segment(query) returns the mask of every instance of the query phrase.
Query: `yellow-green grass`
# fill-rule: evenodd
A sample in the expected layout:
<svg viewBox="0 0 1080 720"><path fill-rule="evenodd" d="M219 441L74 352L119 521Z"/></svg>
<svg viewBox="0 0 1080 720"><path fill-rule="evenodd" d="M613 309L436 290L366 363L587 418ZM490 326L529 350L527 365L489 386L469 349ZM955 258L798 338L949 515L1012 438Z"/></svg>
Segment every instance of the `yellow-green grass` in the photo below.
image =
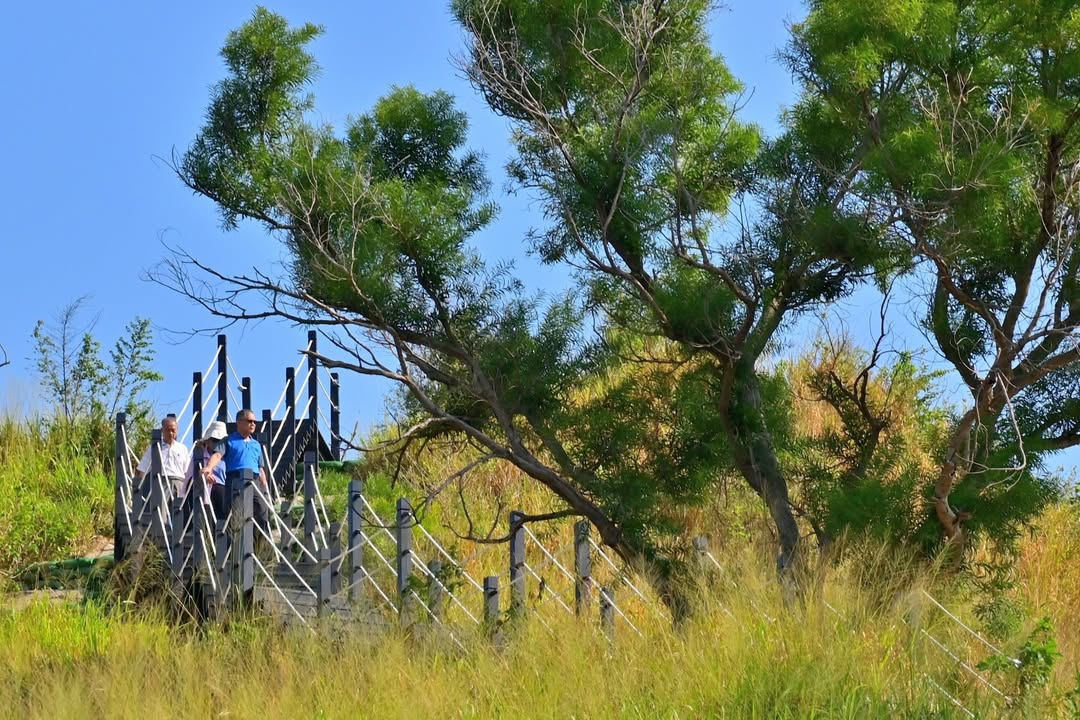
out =
<svg viewBox="0 0 1080 720"><path fill-rule="evenodd" d="M40 603L18 611L0 611L0 707L17 717L35 717L426 718L430 717L673 718L914 718L967 716L945 693L980 717L1053 717L1066 706L1063 694L1072 687L1063 679L1007 704L926 639L924 630L972 665L988 654L978 641L925 600L918 585L888 600L857 577L863 570L845 566L834 572L823 598L809 594L800 604L784 604L767 568L748 553L728 560L738 585L719 581L703 595L694 618L676 631L660 622L641 622L641 637L619 619L611 641L599 628L593 612L583 619L549 611L534 619L503 624L499 639L459 621L453 625L454 639L433 624L375 634L333 626L285 629L266 619L243 618L222 626L178 625L152 609L105 609L95 604L65 606ZM986 676L1005 693L1018 696L1015 678L1006 673ZM965 603L949 597L960 616L971 619ZM883 554L875 572L889 572L890 563ZM1002 649L1014 652L1024 633Z"/></svg>

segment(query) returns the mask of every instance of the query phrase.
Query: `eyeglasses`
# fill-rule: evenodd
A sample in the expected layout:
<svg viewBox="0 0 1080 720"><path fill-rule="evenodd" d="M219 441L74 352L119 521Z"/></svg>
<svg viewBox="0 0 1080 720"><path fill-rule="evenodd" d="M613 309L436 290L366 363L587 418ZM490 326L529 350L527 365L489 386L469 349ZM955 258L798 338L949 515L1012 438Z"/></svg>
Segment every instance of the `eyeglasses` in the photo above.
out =
<svg viewBox="0 0 1080 720"><path fill-rule="evenodd" d="M240 421L243 422L251 423L253 424L257 422L256 419L252 418L245 418Z"/></svg>

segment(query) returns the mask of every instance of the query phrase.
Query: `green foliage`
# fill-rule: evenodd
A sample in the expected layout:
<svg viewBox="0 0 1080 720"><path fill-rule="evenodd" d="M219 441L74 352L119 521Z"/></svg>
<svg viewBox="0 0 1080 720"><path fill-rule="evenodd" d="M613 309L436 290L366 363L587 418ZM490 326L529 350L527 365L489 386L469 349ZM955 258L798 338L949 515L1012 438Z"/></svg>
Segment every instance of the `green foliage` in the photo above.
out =
<svg viewBox="0 0 1080 720"><path fill-rule="evenodd" d="M101 344L92 334L93 325L79 329L79 317L86 299L79 298L63 308L52 326L39 320L34 331L37 370L49 398L55 405L56 412L46 421L54 442L61 442L76 452L84 451L99 459L101 471L107 474L111 471L114 451L113 419L118 412L126 412L130 437L140 437L153 425L152 408L141 396L150 383L161 380L162 376L151 368L155 354L152 344L152 331L149 319L137 317L128 324L110 352L110 363L106 364L100 357Z"/></svg>
<svg viewBox="0 0 1080 720"><path fill-rule="evenodd" d="M1049 617L1043 617L1038 621L1017 653L1015 660L996 654L989 656L978 664L978 669L994 671L1010 678L1014 684L1016 701L1026 701L1033 692L1044 688L1051 682L1053 669L1061 654L1058 650L1052 622Z"/></svg>
<svg viewBox="0 0 1080 720"><path fill-rule="evenodd" d="M920 274L932 289L925 310L925 325L936 346L971 393L971 403L960 411L944 457L960 457L960 463L943 469L936 494L954 501L966 526L1011 540L1020 519L1033 516L1053 494L1053 483L1041 466L1048 454L1080 443L1080 407L1073 403L1079 357L1074 348L1080 320L1079 249L1069 220L1078 211L1076 175L1070 170L1080 158L1080 82L1080 27L1073 2L902 0L856 2L812 1L808 17L796 26L786 57L805 88L794 115L827 142L863 155L853 179L866 201L893 208L898 221L893 239L905 270Z"/></svg>

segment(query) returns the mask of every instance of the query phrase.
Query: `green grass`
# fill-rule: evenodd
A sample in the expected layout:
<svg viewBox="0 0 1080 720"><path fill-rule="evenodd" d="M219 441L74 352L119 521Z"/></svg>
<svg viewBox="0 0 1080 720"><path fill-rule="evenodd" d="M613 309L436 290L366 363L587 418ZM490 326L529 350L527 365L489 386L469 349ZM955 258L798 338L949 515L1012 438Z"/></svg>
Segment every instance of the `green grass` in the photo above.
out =
<svg viewBox="0 0 1080 720"><path fill-rule="evenodd" d="M97 600L71 605L38 602L22 608L0 602L0 713L15 717L450 718L967 718L945 693L982 718L1076 718L1066 694L1076 689L1080 641L1080 508L1060 503L1038 520L1039 533L1023 540L1009 599L1020 611L1019 626L993 641L1013 656L1044 647L1032 632L1038 618L1049 616L1061 656L1051 668L1002 669L983 675L1015 700L1005 703L932 643L927 632L972 668L990 655L982 644L933 606L920 592L925 588L984 635L988 627L974 610L982 598L968 578L945 573L867 544L850 543L826 576L809 581L801 603L786 605L773 577L771 544L754 503L734 492L687 517L696 532L709 532L724 572L704 572L695 617L676 631L623 585L616 590L620 606L642 633L640 637L619 617L612 643L599 628L595 606L583 620L568 616L529 579L528 619L506 624L498 641L471 624L458 607L447 609L456 641L428 623L375 635L337 626L286 630L267 618L237 617L222 625L199 626L171 609L169 592L154 592L152 576L137 594L114 588ZM76 445L52 446L45 430L0 423L0 554L7 565L77 553L86 538L111 528L112 482ZM424 527L446 545L474 578L496 573L505 581L506 545L475 545L455 538L466 527L459 499L467 499L476 528L504 533L507 509L550 510L550 501L505 465L489 464L443 492L424 516ZM410 465L396 486L382 469L367 476L366 493L383 520L390 520L399 494L419 501L461 464L461 457ZM325 471L321 486L332 516L343 516L348 476ZM568 520L534 527L540 540L568 564ZM552 588L571 603L572 587L536 553L530 560ZM598 559L593 572L600 583L619 583ZM476 591L461 583L461 597L479 614ZM373 542L391 557L389 541L378 531ZM418 534L417 549L429 560L435 553ZM389 588L389 576L375 568L379 581Z"/></svg>
<svg viewBox="0 0 1080 720"><path fill-rule="evenodd" d="M67 557L83 550L94 535L112 535L113 480L107 476L98 453L86 450L86 445L72 437L73 433L50 428L43 422L28 422L2 418L0 422L0 529L0 571L9 572L28 563L47 559Z"/></svg>
<svg viewBox="0 0 1080 720"><path fill-rule="evenodd" d="M0 706L18 717L434 718L943 718L966 717L928 678L981 717L1052 718L1064 689L1039 689L1010 708L969 678L956 664L921 639L924 628L972 664L982 656L981 648L960 629L909 592L889 605L854 581L850 569L841 569L826 595L836 614L814 597L798 607L785 607L763 567L748 555L732 566L739 579L739 590L721 584L707 592L694 619L676 631L659 622L641 624L641 638L619 621L611 643L593 622L550 612L544 616L550 631L537 620L506 624L498 641L464 624L453 625L458 644L429 624L375 635L330 625L315 632L282 629L266 619L240 618L227 625L201 628L175 622L152 608L34 604L20 611L0 610ZM993 680L1011 693L1008 677Z"/></svg>

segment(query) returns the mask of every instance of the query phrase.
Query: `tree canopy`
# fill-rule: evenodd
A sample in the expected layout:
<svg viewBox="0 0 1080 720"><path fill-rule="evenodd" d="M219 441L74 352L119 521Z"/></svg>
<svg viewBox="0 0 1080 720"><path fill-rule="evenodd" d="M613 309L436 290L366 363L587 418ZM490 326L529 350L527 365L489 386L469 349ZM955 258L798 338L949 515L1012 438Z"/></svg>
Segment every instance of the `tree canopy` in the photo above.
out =
<svg viewBox="0 0 1080 720"><path fill-rule="evenodd" d="M1070 40L1031 20L1014 23L992 3L897 2L884 16L875 3L814 2L784 55L805 89L773 139L739 118L741 86L708 42L709 1L455 0L451 7L467 38L460 65L492 111L509 119L515 152L508 173L542 208L526 241L544 261L572 269L572 289L553 299L528 291L511 266L485 263L471 243L497 213L482 156L466 147L467 119L448 94L398 87L339 129L314 121L312 87L320 68L305 47L323 29L290 24L263 8L228 38L222 51L228 75L213 89L205 125L175 166L181 181L218 205L225 228L253 220L286 244L288 272L239 275L178 255L157 276L227 322L275 316L323 328L333 347L324 364L393 380L400 386L399 425L385 449L402 453L415 442L452 436L474 446L477 463L506 460L551 492L567 513L585 516L624 560L656 567L659 587L674 607L683 607L676 580L687 545L681 517L733 473L763 499L776 532L785 577L801 554L803 523L825 544L844 531L878 529L893 541L933 547L963 524L996 532L1026 521L1052 490L1036 461L1042 454L1080 442L1077 388L1075 208ZM927 335L971 391L972 405L956 412L932 397L935 378L885 327L872 350L824 341L790 373L774 362L780 334L870 282L887 291L898 279L923 277L934 287L922 301ZM832 418L811 433L793 416L806 401ZM219 282L211 287L194 281L191 266Z"/></svg>

